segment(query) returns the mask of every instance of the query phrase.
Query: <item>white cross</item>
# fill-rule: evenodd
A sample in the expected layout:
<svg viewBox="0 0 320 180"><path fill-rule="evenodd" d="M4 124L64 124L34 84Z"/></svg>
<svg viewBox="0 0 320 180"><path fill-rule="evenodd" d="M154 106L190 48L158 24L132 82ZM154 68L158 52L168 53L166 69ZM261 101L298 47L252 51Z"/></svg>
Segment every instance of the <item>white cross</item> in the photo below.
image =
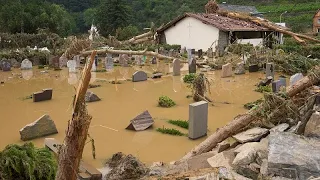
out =
<svg viewBox="0 0 320 180"><path fill-rule="evenodd" d="M192 27L190 23L188 23L190 24L186 27L189 28L189 37L190 39L191 31L191 27Z"/></svg>

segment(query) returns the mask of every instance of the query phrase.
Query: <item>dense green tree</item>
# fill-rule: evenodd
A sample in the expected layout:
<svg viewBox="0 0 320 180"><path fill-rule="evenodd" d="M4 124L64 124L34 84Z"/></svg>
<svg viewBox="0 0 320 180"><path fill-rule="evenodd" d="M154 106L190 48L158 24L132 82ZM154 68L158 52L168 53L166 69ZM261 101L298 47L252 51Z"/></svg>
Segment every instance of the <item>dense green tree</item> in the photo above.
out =
<svg viewBox="0 0 320 180"><path fill-rule="evenodd" d="M85 9L84 16L84 21L86 26L89 27L94 23L95 23L97 15L97 9L95 8L90 8L86 10Z"/></svg>
<svg viewBox="0 0 320 180"><path fill-rule="evenodd" d="M101 34L104 35L112 34L114 35L116 31L116 29L124 27L128 25L129 24L130 14L130 8L129 8L124 0L103 0L99 6L97 12L97 16L96 16L99 29Z"/></svg>
<svg viewBox="0 0 320 180"><path fill-rule="evenodd" d="M139 31L137 27L135 26L129 25L129 26L122 28L118 28L116 31L117 39L121 41L124 40L126 40L134 36L138 35Z"/></svg>

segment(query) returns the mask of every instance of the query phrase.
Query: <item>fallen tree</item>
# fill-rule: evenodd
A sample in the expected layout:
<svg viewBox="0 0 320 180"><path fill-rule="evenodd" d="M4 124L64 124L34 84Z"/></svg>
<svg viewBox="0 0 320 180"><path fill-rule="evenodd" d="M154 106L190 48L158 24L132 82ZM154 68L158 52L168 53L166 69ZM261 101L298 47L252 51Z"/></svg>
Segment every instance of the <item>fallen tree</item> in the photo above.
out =
<svg viewBox="0 0 320 180"><path fill-rule="evenodd" d="M56 177L57 180L76 180L80 162L87 137L88 133L89 126L91 122L92 117L88 113L86 108L85 99L85 95L87 91L89 84L91 76L91 70L95 55L96 55L96 51L92 51L90 58L90 60L86 65L82 73L82 78L78 87L73 104L73 109L72 120L68 122L68 127L66 132L66 136L64 142L65 145L59 148L58 161L58 171Z"/></svg>
<svg viewBox="0 0 320 180"><path fill-rule="evenodd" d="M253 109L246 113L236 117L230 122L225 126L221 128L210 136L208 138L193 149L177 162L178 163L200 154L211 151L216 145L229 137L238 133L249 124L254 121L259 119L254 115L260 110L260 106L257 107ZM294 85L287 88L286 93L288 97L292 97L315 84L320 82L320 66L315 66L311 71L308 76L305 77L299 81Z"/></svg>

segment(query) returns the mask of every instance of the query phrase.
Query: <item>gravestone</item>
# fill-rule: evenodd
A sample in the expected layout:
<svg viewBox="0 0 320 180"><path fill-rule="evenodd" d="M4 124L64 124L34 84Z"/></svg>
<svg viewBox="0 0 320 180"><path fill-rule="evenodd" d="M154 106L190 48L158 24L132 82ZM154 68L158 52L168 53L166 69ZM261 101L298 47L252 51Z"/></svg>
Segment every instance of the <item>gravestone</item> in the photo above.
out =
<svg viewBox="0 0 320 180"><path fill-rule="evenodd" d="M295 83L296 85L296 81L297 82L304 77L302 73L298 73L290 77L290 86L294 85Z"/></svg>
<svg viewBox="0 0 320 180"><path fill-rule="evenodd" d="M221 78L230 77L233 75L232 68L232 64L230 63L228 63L222 66Z"/></svg>
<svg viewBox="0 0 320 180"><path fill-rule="evenodd" d="M238 75L245 74L245 70L244 63L242 62L238 63L237 62L237 66L235 70L235 74Z"/></svg>
<svg viewBox="0 0 320 180"><path fill-rule="evenodd" d="M213 58L213 49L212 48L208 48L207 53L208 58Z"/></svg>
<svg viewBox="0 0 320 180"><path fill-rule="evenodd" d="M285 77L279 77L279 79L281 82L282 86L286 87L287 86L286 79Z"/></svg>
<svg viewBox="0 0 320 180"><path fill-rule="evenodd" d="M266 86L270 84L272 82L273 78L270 76L265 79L259 82L258 87L262 86Z"/></svg>
<svg viewBox="0 0 320 180"><path fill-rule="evenodd" d="M9 61L5 59L1 61L0 60L0 65L2 70L5 71L11 71L11 65Z"/></svg>
<svg viewBox="0 0 320 180"><path fill-rule="evenodd" d="M56 57L51 58L50 63L49 65L53 67L55 69L59 69L60 67L59 61L59 57L58 56L54 56Z"/></svg>
<svg viewBox="0 0 320 180"><path fill-rule="evenodd" d="M21 65L16 59L12 58L13 59L10 59L11 66L15 68L20 68L21 66Z"/></svg>
<svg viewBox="0 0 320 180"><path fill-rule="evenodd" d="M65 56L61 56L59 59L59 66L60 68L65 67L67 66L67 62L68 60Z"/></svg>
<svg viewBox="0 0 320 180"><path fill-rule="evenodd" d="M147 74L145 72L141 71L138 71L134 73L132 77L132 81L134 82L145 81L147 80Z"/></svg>
<svg viewBox="0 0 320 180"><path fill-rule="evenodd" d="M119 63L124 67L128 67L128 62L130 58L127 54L123 54L119 55Z"/></svg>
<svg viewBox="0 0 320 180"><path fill-rule="evenodd" d="M153 64L157 64L157 58L156 57L152 57L151 63Z"/></svg>
<svg viewBox="0 0 320 180"><path fill-rule="evenodd" d="M196 73L196 59L194 58L193 57L190 65L189 63L189 73Z"/></svg>
<svg viewBox="0 0 320 180"><path fill-rule="evenodd" d="M188 54L187 58L188 56L188 60L189 66L192 62L192 58L191 49L187 49L187 56Z"/></svg>
<svg viewBox="0 0 320 180"><path fill-rule="evenodd" d="M142 65L142 56L138 55L136 55L135 58L135 64L138 65Z"/></svg>
<svg viewBox="0 0 320 180"><path fill-rule="evenodd" d="M85 97L85 101L88 102L94 102L102 100L97 96L97 95L92 92L87 91Z"/></svg>
<svg viewBox="0 0 320 180"><path fill-rule="evenodd" d="M42 101L51 100L52 98L52 91L54 90L50 89L44 89L40 92L33 93L33 102L38 102Z"/></svg>
<svg viewBox="0 0 320 180"><path fill-rule="evenodd" d="M54 122L50 117L49 115L43 115L43 116L39 118L39 119L32 123L27 125L23 128L20 131L21 140L24 141L32 140L33 139L46 136L48 135L57 134L58 132L56 126Z"/></svg>
<svg viewBox="0 0 320 180"><path fill-rule="evenodd" d="M198 52L198 56L199 58L202 57L203 52L202 49L199 49Z"/></svg>
<svg viewBox="0 0 320 180"><path fill-rule="evenodd" d="M21 64L21 70L27 70L32 69L32 62L30 60L26 59L24 59Z"/></svg>
<svg viewBox="0 0 320 180"><path fill-rule="evenodd" d="M107 71L108 71L112 70L114 66L114 62L112 56L112 54L107 54L106 60L105 63L105 67Z"/></svg>
<svg viewBox="0 0 320 180"><path fill-rule="evenodd" d="M154 121L152 117L148 111L145 111L130 121L130 123L126 128L126 129L131 130L140 131L145 130L152 126L154 123Z"/></svg>
<svg viewBox="0 0 320 180"><path fill-rule="evenodd" d="M79 68L80 66L81 58L80 60L80 55L76 55L76 57L75 55L73 59L76 63L76 68Z"/></svg>
<svg viewBox="0 0 320 180"><path fill-rule="evenodd" d="M75 73L76 71L76 61L74 60L69 60L67 63L67 68L68 66L69 73Z"/></svg>
<svg viewBox="0 0 320 180"><path fill-rule="evenodd" d="M204 101L200 101L189 105L189 122L188 135L190 139L197 139L207 135L208 121L208 103Z"/></svg>
<svg viewBox="0 0 320 180"><path fill-rule="evenodd" d="M256 64L252 65L249 65L249 72L258 72L259 70L259 66Z"/></svg>
<svg viewBox="0 0 320 180"><path fill-rule="evenodd" d="M286 82L285 78L282 78L276 81L272 82L272 89L274 93L276 93L280 91L281 89L281 87L286 87Z"/></svg>
<svg viewBox="0 0 320 180"><path fill-rule="evenodd" d="M194 55L196 54L196 50L195 49L191 49L191 54Z"/></svg>
<svg viewBox="0 0 320 180"><path fill-rule="evenodd" d="M173 62L173 76L180 76L180 60L178 59L174 59Z"/></svg>
<svg viewBox="0 0 320 180"><path fill-rule="evenodd" d="M96 64L97 63L93 62L91 70L91 72L96 72L97 68ZM87 61L87 63L88 63L88 62Z"/></svg>
<svg viewBox="0 0 320 180"><path fill-rule="evenodd" d="M267 63L266 66L266 77L267 77L271 76L274 80L274 64L272 63Z"/></svg>

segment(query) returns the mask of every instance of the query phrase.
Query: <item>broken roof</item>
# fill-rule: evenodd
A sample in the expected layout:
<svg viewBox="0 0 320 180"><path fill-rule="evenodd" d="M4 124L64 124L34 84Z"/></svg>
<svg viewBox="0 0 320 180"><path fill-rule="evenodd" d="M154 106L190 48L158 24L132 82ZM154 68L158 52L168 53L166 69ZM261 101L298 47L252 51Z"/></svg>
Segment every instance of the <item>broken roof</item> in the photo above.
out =
<svg viewBox="0 0 320 180"><path fill-rule="evenodd" d="M218 4L219 9L222 10L232 12L236 12L245 13L254 14L258 13L258 11L255 6L247 6L239 5L223 4Z"/></svg>
<svg viewBox="0 0 320 180"><path fill-rule="evenodd" d="M183 15L178 17L172 21L168 23L156 31L159 33L164 31L177 23L186 17L192 17L201 21L205 24L211 25L223 31L271 31L270 29L260 26L252 22L236 19L234 19L216 14L210 14L200 13L196 14L192 13L186 13Z"/></svg>

